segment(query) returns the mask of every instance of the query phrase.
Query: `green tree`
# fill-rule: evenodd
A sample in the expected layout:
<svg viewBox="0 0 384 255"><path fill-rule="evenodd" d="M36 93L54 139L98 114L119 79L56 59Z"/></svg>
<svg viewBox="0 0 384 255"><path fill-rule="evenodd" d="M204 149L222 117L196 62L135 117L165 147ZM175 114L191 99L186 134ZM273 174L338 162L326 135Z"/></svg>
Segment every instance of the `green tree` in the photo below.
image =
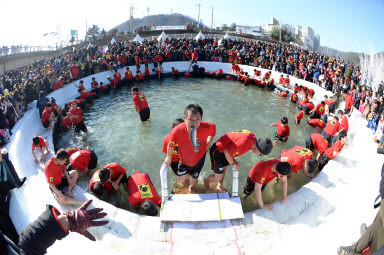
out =
<svg viewBox="0 0 384 255"><path fill-rule="evenodd" d="M88 31L86 33L86 40L88 41L92 41L97 40L95 39L99 36L100 32L100 28L96 25L91 26L93 27L88 28Z"/></svg>
<svg viewBox="0 0 384 255"><path fill-rule="evenodd" d="M228 24L223 24L221 28L223 30L227 30L230 28L226 25Z"/></svg>
<svg viewBox="0 0 384 255"><path fill-rule="evenodd" d="M101 37L102 35L104 39L106 37L106 33L107 33L105 29L103 28L100 33Z"/></svg>
<svg viewBox="0 0 384 255"><path fill-rule="evenodd" d="M236 31L236 23L232 23L229 28L230 31Z"/></svg>
<svg viewBox="0 0 384 255"><path fill-rule="evenodd" d="M298 35L296 35L294 39L294 42L300 45L304 45L303 41L302 41Z"/></svg>
<svg viewBox="0 0 384 255"><path fill-rule="evenodd" d="M285 42L289 42L294 41L294 37L293 37L292 33L289 32L286 28L282 28L281 31L281 41ZM280 32L279 27L275 26L271 31L271 38L278 41L279 39L280 41Z"/></svg>

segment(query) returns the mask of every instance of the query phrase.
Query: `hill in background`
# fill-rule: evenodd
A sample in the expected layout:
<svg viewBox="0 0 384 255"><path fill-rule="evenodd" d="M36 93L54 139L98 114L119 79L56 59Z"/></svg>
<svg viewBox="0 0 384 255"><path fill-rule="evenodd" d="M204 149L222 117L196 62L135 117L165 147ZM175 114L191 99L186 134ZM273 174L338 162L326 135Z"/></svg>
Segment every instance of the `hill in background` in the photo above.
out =
<svg viewBox="0 0 384 255"><path fill-rule="evenodd" d="M144 18L134 18L132 24L132 28L133 32L136 28L147 26L152 26L153 24L156 26L168 26L181 25L192 24L196 25L197 21L194 19L190 17L180 14L174 13L176 14L169 14L171 15L165 14L151 15L143 17ZM117 29L118 32L125 31L129 31L130 27L130 21L128 20L121 24L113 28L113 29Z"/></svg>

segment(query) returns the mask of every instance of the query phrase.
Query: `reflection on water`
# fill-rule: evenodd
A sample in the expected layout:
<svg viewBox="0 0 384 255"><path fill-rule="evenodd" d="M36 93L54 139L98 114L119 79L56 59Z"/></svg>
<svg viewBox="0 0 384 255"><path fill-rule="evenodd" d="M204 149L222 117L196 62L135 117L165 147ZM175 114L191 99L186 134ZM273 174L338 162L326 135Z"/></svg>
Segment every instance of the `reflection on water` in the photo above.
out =
<svg viewBox="0 0 384 255"><path fill-rule="evenodd" d="M127 174L132 175L136 169L148 173L156 189L160 192L160 183L159 170L165 156L161 151L164 136L170 131L172 121L177 118L182 118L184 109L187 104L194 103L200 104L204 111L203 120L216 124L217 130L215 141L221 136L229 131L245 129L253 131L258 138L267 137L273 139L276 130L269 125L278 121L284 116L288 117L291 130L291 135L286 143L278 143L268 157L272 158L280 155L281 151L299 145L305 146L305 138L314 130L307 126L304 120L299 126L295 126L294 119L297 109L288 99L279 97L277 92L265 91L255 87L246 87L236 82L222 81L207 79L179 79L178 80L168 79L161 81L154 80L144 84L140 85L139 89L146 95L151 111L151 119L146 123L142 124L132 105L132 95L128 87L120 89L98 99L86 106L83 112L84 117L89 133L75 136L71 133L64 134L60 140L60 147L75 146L94 150L99 159L98 169L109 163L117 162L127 169ZM257 156L249 152L237 158L241 165L239 176L239 190L241 189L251 167L259 161L268 158ZM281 188L281 182L276 185L268 185L263 192L263 197L266 204L280 199L282 193ZM309 180L301 174L295 174L290 178L288 192L292 193ZM119 194L112 196L112 202L122 208L131 209L127 200L127 195L121 187ZM244 210L249 211L258 208L254 195L250 195L247 199L243 200ZM204 176L211 174L209 157L207 156L204 167L198 179L202 185ZM181 192L185 192L183 188L174 186L176 179L172 171L168 171L169 188L175 188ZM224 183L227 190L231 190L232 172L228 170ZM89 176L79 180L79 185L88 191Z"/></svg>

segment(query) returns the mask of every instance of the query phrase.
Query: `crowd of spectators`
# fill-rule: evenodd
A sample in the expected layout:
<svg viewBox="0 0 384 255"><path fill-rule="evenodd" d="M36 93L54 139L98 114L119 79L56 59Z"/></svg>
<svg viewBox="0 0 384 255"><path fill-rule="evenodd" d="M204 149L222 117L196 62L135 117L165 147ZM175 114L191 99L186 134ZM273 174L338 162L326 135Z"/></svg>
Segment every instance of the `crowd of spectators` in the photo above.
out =
<svg viewBox="0 0 384 255"><path fill-rule="evenodd" d="M5 72L0 78L1 109L0 114L0 136L3 130L10 130L18 119L22 117L28 106L34 100L41 99L52 91L60 88L74 80L108 70L128 65L147 64L162 59L166 61L191 61L193 51L198 53L198 61L205 61L226 62L253 66L278 71L316 84L334 92L339 92L343 89L352 90L360 83L360 72L359 68L339 58L317 54L316 52L285 44L246 40L222 40L220 44L217 39L194 40L190 39L167 39L163 42L155 39L138 43L124 40L105 47L90 46L66 51L53 56L40 59L30 65L21 67ZM368 87L362 85L361 88L370 91ZM365 102L365 98L359 101Z"/></svg>

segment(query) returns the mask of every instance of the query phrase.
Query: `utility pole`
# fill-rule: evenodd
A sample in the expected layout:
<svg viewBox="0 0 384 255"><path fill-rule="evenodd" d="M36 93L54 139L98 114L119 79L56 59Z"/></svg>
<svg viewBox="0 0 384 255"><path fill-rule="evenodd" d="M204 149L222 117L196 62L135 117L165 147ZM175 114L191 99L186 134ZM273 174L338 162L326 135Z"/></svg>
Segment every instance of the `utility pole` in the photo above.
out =
<svg viewBox="0 0 384 255"><path fill-rule="evenodd" d="M214 7L212 7L212 12L211 25L211 31L213 28L213 15Z"/></svg>
<svg viewBox="0 0 384 255"><path fill-rule="evenodd" d="M87 21L86 19L86 24L85 37L84 41L85 41L87 33L88 28L87 27Z"/></svg>
<svg viewBox="0 0 384 255"><path fill-rule="evenodd" d="M147 16L149 16L149 7L147 5Z"/></svg>
<svg viewBox="0 0 384 255"><path fill-rule="evenodd" d="M132 33L132 29L133 17L133 6L134 5L130 6L130 31L128 32Z"/></svg>
<svg viewBox="0 0 384 255"><path fill-rule="evenodd" d="M200 9L201 5L200 2L197 6L199 7L198 12L198 16L197 23L198 21L197 28L201 27L200 26Z"/></svg>
<svg viewBox="0 0 384 255"><path fill-rule="evenodd" d="M282 27L281 24L281 20L279 20L279 40L281 43L281 31Z"/></svg>

